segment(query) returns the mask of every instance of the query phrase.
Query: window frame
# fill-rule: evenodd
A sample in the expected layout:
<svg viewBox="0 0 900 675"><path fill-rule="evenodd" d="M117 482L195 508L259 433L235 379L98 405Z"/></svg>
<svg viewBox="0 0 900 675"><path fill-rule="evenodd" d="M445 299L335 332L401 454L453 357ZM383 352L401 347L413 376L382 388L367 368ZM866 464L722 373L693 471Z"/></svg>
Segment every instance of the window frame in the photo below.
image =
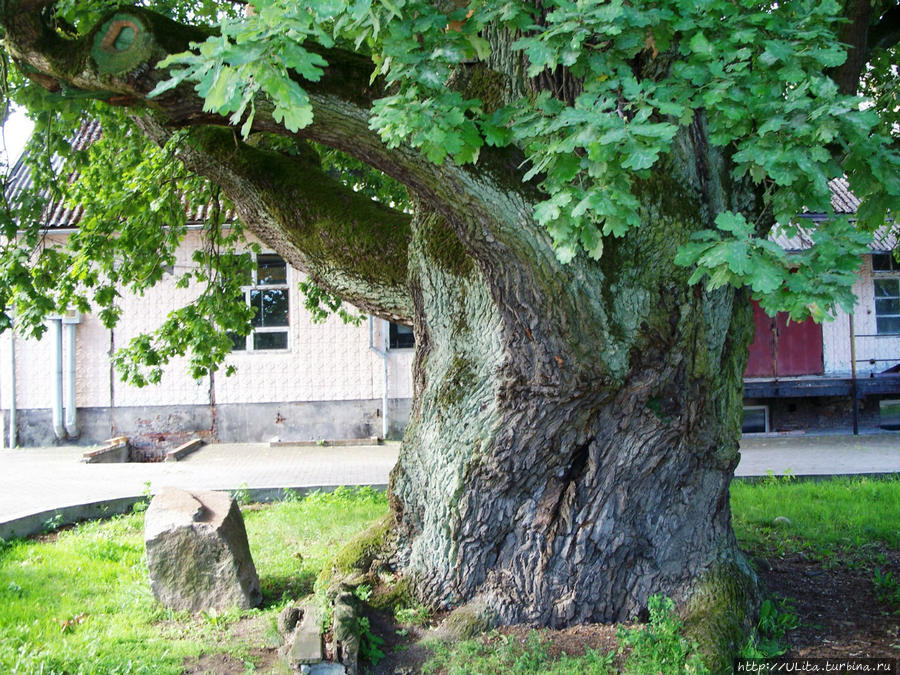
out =
<svg viewBox="0 0 900 675"><path fill-rule="evenodd" d="M392 322L388 322L388 348L391 350L415 349L415 336L410 327ZM404 331L400 332L401 327ZM405 330L409 330L408 334Z"/></svg>
<svg viewBox="0 0 900 675"><path fill-rule="evenodd" d="M873 305L876 336L887 336L900 337L900 265L891 253L873 253L871 256ZM886 296L879 296L876 289L879 281L893 281L896 287L892 293ZM896 301L898 308L897 312L886 313L878 312L879 301L890 300ZM884 319L892 319L898 326L896 330L882 330L881 325ZM876 269L876 258L882 258L888 262L886 268Z"/></svg>
<svg viewBox="0 0 900 675"><path fill-rule="evenodd" d="M250 252L253 263L250 284L241 286L244 302L249 307L253 305L251 300L253 291L278 290L283 290L286 296L287 312L286 324L282 326L267 326L253 327L247 335L243 336L245 348L241 349L236 347L232 349L232 354L247 354L258 353L262 354L285 353L290 352L292 347L291 326L291 292L292 274L291 267L284 258L274 251L263 251L258 254ZM259 283L259 261L260 257L276 257L285 265L285 281L278 283ZM285 346L276 348L256 348L255 343L255 335L266 334L285 333Z"/></svg>

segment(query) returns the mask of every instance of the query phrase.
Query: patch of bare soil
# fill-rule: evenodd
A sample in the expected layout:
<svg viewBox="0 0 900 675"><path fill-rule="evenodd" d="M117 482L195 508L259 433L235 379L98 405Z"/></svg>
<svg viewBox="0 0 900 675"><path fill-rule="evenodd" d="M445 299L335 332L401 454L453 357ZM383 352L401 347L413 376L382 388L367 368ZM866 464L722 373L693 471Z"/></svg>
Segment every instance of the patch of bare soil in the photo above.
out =
<svg viewBox="0 0 900 675"><path fill-rule="evenodd" d="M790 646L788 657L900 658L900 615L894 614L876 598L873 583L873 570L867 569L826 568L822 563L809 561L798 555L759 561L758 572L771 594L790 599L802 624L787 635ZM891 571L896 578L900 574L900 564L895 553L882 571Z"/></svg>
<svg viewBox="0 0 900 675"><path fill-rule="evenodd" d="M195 659L190 659L186 661L182 672L186 675L198 675L202 674L221 675L245 675L248 671L247 665L241 660L227 654L208 654ZM251 649L250 654L251 660L255 666L257 672L267 673L273 668L278 656L276 650Z"/></svg>

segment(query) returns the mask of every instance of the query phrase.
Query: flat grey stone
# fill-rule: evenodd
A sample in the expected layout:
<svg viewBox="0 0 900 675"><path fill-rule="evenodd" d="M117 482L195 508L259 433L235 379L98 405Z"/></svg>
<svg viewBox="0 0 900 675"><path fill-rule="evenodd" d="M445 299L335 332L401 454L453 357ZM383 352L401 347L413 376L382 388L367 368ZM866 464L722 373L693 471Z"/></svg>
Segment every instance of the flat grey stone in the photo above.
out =
<svg viewBox="0 0 900 675"><path fill-rule="evenodd" d="M303 605L303 617L295 633L289 654L290 665L317 664L323 660L322 639L319 630L319 611L314 605Z"/></svg>
<svg viewBox="0 0 900 675"><path fill-rule="evenodd" d="M309 675L346 675L346 670L343 665L334 662L324 661L316 664L310 665L308 671Z"/></svg>

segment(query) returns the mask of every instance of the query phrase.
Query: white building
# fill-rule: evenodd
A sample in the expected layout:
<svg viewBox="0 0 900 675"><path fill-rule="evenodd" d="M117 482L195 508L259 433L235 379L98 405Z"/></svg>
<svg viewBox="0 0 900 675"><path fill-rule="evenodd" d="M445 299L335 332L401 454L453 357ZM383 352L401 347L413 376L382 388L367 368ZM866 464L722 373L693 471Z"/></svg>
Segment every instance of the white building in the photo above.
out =
<svg viewBox="0 0 900 675"><path fill-rule="evenodd" d="M226 363L236 366L236 374L226 377L223 370L197 381L188 374L185 361L169 363L159 384L138 388L121 382L113 369L113 353L136 335L156 329L172 309L188 304L196 291L177 288L174 280L193 263L191 254L202 245L200 225L193 224L177 252L177 263L161 282L140 297L122 292L122 317L115 329L106 329L95 314L74 315L48 320L48 330L39 341L6 332L0 338L0 395L5 443L12 439L20 445L42 445L60 442L96 443L115 436L129 436L137 447L165 446L195 436L222 441L244 441L344 439L399 435L408 418L411 395L412 342L410 330L378 319L365 321L359 326L346 325L334 315L323 324L313 324L301 300L298 284L304 277L275 254L260 254L252 285L245 288L245 300L260 308L253 333L236 347ZM47 218L47 245L61 244L77 227L80 211L50 207ZM12 192L31 179L21 163L12 173ZM15 420L15 432L10 434L10 419Z"/></svg>

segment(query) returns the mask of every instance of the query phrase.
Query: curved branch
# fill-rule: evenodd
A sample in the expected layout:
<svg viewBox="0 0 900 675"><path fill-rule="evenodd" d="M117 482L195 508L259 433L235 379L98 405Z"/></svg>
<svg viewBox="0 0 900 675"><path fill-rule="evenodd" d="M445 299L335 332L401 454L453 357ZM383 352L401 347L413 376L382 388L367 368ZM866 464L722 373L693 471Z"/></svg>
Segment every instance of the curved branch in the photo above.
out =
<svg viewBox="0 0 900 675"><path fill-rule="evenodd" d="M186 166L210 178L228 194L245 225L295 267L307 273L316 283L365 311L391 320L411 322L412 303L406 280L411 218L354 192L329 176L320 168L311 150L294 157L254 147L240 141L230 130L213 127L199 127L190 130L176 154ZM158 143L164 143L172 132L148 115L134 118L141 130Z"/></svg>

